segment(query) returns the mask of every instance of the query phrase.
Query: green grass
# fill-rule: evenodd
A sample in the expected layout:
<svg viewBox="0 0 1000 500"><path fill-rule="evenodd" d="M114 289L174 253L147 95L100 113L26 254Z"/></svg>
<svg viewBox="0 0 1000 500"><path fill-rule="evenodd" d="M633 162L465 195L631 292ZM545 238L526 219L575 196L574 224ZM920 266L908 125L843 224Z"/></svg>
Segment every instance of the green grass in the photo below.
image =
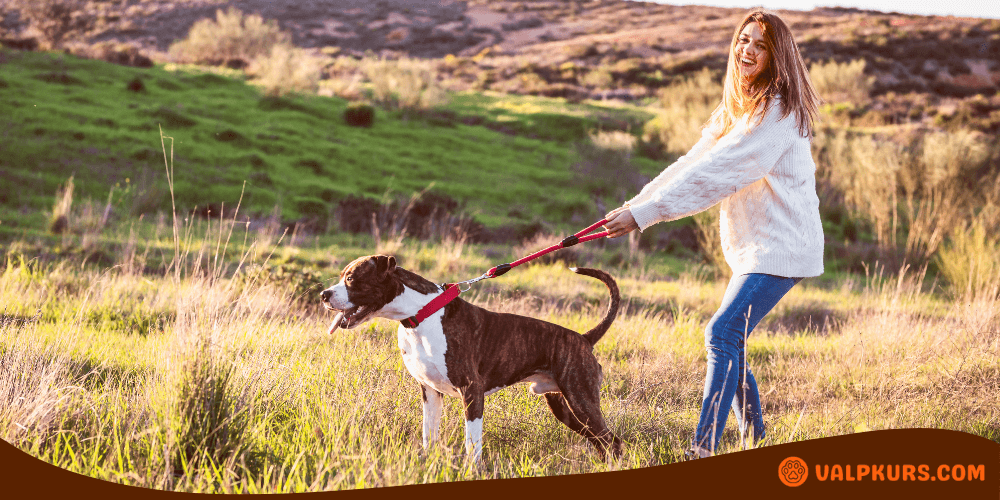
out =
<svg viewBox="0 0 1000 500"><path fill-rule="evenodd" d="M0 321L0 382L14 397L0 401L0 437L53 464L86 475L143 487L199 492L286 492L357 488L446 481L596 472L678 462L696 424L704 372L703 329L724 291L725 281L706 280L704 270L640 256L613 266L614 250L587 246L560 256L561 263L528 265L474 287L462 297L492 310L535 316L582 332L600 320L606 306L606 290L597 282L566 271L566 265L588 265L609 270L619 282L626 306L595 352L603 367L602 407L612 429L627 441L622 462L602 463L586 442L554 420L544 403L518 385L487 398L484 423L484 466L471 470L463 457L461 403L450 397L445 405L441 444L425 452L420 447L420 395L399 356L393 322L380 320L330 336L325 333L330 317L295 280L275 269L318 269L309 286L329 285L339 267L371 247L372 241L325 238L297 244L268 244L260 232L236 228L219 273L212 266L217 242L230 228L194 219L184 233L197 235L183 242L179 275L156 270L136 275L128 254L110 244L125 233L125 227L107 228L103 242L117 267L82 266L72 259L19 258L33 246L23 241L12 247L0 273L0 300L9 305ZM996 351L1000 302L980 298L969 304L922 290L920 275L881 276L842 277L803 281L780 304L750 338L748 355L762 392L768 445L877 429L908 427L948 428L1000 440L1000 370ZM494 247L467 245L459 249L427 242L409 242L398 253L400 264L438 282L475 275L497 258ZM167 233L146 222L132 224L138 248L173 249ZM731 424L723 439L723 453L741 450Z"/></svg>
<svg viewBox="0 0 1000 500"><path fill-rule="evenodd" d="M490 92L461 92L452 96L448 109L466 117L479 118L493 128L541 139L565 142L585 139L588 133L597 130L611 130L640 131L644 123L652 119L655 115L647 110L630 106L599 105L595 103L567 104L565 100L529 95L513 95Z"/></svg>
<svg viewBox="0 0 1000 500"><path fill-rule="evenodd" d="M148 211L169 209L167 192L149 186L165 184L159 129L173 140L176 173L175 192L180 208L235 206L243 192L243 207L250 213L269 214L277 204L285 221L307 216L331 217L335 202L351 194L381 198L388 190L406 196L433 183L436 191L463 202L463 210L488 226L540 220L551 225L563 225L574 216L587 221L598 214L589 194L569 183L574 157L569 143L584 139L588 131L609 127L627 128L648 118L648 113L587 105L568 105L562 100L458 95L452 107L437 114L413 116L379 110L372 129L346 127L341 116L348 103L338 98L312 97L268 98L239 78L186 69L136 69L59 54L4 51L4 80L7 86L0 95L0 124L6 137L0 149L0 204L10 210L19 206L46 209L57 186L74 174L80 196L104 200L110 187L143 180ZM648 174L654 174L662 167L641 158L635 162ZM146 90L134 93L125 86L138 78Z"/></svg>
<svg viewBox="0 0 1000 500"><path fill-rule="evenodd" d="M599 284L564 270L573 264L605 269L619 280L624 310L594 351L605 370L601 402L611 428L628 442L622 462L601 463L585 441L552 419L544 403L516 386L486 400L484 467L471 470L463 459L461 405L454 399L446 404L441 446L420 450L420 395L398 356L394 323L381 320L331 336L324 334L330 317L313 299L354 257L390 248L402 266L438 282L463 280L559 240L547 235L519 244L476 245L439 235L429 240L337 232L284 234L281 221L261 221L278 206L285 221L316 214L349 194L406 196L429 185L461 202L460 210L491 227L536 221L555 234L583 226L597 214L592 197L573 181L574 144L593 130L633 130L652 115L638 108L572 104L558 99L459 93L446 108L427 112L379 112L374 128L356 129L343 125L344 100L317 97L265 98L239 78L193 69L133 69L53 54L4 51L0 122L0 238L5 244L0 274L0 387L13 397L0 398L0 437L60 467L107 480L167 490L215 492L292 492L490 478L597 472L678 461L696 425L704 374L703 329L727 285L704 266L662 252L630 251L624 241L597 241L565 250L476 286L462 297L492 310L531 315L583 332L602 317L607 293ZM840 264L795 288L754 332L747 351L764 400L768 445L875 429L907 427L946 427L1000 440L1000 309L994 280L965 295L918 272L887 273L863 260L872 269L864 275L843 272ZM56 188L72 176L76 185L70 232L54 235L45 231ZM160 126L174 142L177 199L182 210L174 239L160 141ZM847 245L856 221L838 204L827 217L827 233ZM185 210L225 203L227 218L185 217ZM114 215L107 226L96 224L111 190ZM644 158L631 159L644 174L655 174L663 166ZM741 449L731 424L723 440L723 453ZM824 168L841 172L844 161L825 160ZM146 92L125 90L138 77ZM240 223L248 213L258 220L251 226ZM242 194L240 214L231 215Z"/></svg>

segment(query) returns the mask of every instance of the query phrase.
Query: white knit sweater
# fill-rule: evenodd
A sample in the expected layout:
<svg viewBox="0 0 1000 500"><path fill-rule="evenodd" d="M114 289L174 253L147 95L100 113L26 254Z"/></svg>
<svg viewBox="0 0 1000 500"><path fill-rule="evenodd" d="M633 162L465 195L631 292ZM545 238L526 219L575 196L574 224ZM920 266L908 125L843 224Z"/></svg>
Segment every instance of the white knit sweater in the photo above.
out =
<svg viewBox="0 0 1000 500"><path fill-rule="evenodd" d="M815 184L815 164L812 158L809 139L800 136L794 112L781 119L780 96L772 100L759 123L746 118L736 123L729 133L717 140L715 124L706 127L699 142L688 152L646 185L628 204L641 231L658 222L680 219L705 210L721 202L720 227L721 242L726 259L734 274L763 273L786 277L813 277L823 273L823 235Z"/></svg>

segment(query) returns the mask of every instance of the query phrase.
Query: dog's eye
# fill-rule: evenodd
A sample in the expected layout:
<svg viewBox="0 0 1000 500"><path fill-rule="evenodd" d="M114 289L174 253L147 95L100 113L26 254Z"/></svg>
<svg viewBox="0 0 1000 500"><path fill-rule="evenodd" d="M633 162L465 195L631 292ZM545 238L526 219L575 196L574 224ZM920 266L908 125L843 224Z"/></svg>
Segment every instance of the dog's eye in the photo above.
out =
<svg viewBox="0 0 1000 500"><path fill-rule="evenodd" d="M353 281L353 277L346 277L345 280L346 283L351 283Z"/></svg>

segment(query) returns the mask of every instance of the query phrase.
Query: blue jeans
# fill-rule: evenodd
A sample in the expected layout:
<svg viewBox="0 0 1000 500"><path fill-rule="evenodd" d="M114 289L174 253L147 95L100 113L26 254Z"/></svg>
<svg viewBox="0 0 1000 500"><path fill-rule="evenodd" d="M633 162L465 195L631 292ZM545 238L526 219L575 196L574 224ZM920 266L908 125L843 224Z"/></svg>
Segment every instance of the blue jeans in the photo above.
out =
<svg viewBox="0 0 1000 500"><path fill-rule="evenodd" d="M705 340L707 352L707 371L703 395L702 409L693 444L715 451L720 441L731 405L741 432L746 434L748 422L752 427L754 441L764 438L765 433L757 384L751 371L746 362L746 339L758 323L801 278L788 278L756 273L751 273L732 277L719 309L708 323L705 332Z"/></svg>

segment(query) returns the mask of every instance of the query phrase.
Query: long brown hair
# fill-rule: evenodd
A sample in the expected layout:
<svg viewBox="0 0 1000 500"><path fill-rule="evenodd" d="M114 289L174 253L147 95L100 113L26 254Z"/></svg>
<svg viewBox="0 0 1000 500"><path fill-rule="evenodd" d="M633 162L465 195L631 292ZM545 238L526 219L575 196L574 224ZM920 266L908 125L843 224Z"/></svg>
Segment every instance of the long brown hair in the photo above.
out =
<svg viewBox="0 0 1000 500"><path fill-rule="evenodd" d="M719 137L730 131L737 120L746 115L754 116L768 104L779 93L783 101L782 118L794 112L800 135L808 138L812 133L812 123L816 116L820 100L812 84L804 61L788 27L780 17L761 8L755 8L748 13L737 27L732 38L724 84L722 101L713 113L712 120L722 127ZM756 22L760 28L770 57L767 65L752 80L744 77L737 67L737 58L735 51L741 32L751 22Z"/></svg>

